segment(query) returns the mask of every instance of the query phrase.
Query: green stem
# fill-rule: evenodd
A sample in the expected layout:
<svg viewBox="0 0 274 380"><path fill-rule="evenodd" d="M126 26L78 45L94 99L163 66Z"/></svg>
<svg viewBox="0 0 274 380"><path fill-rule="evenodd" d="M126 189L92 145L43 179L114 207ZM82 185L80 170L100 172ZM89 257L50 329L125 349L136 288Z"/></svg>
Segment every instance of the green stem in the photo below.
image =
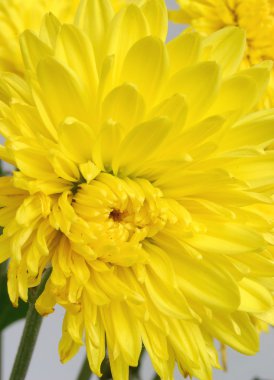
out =
<svg viewBox="0 0 274 380"><path fill-rule="evenodd" d="M100 380L105 380L112 379L112 375L111 372L109 359L106 356L103 362L101 367L102 377L101 376Z"/></svg>
<svg viewBox="0 0 274 380"><path fill-rule="evenodd" d="M135 373L129 372L129 379L132 380L140 380L140 377L138 373Z"/></svg>
<svg viewBox="0 0 274 380"><path fill-rule="evenodd" d="M86 357L82 365L81 369L77 378L77 380L89 380L92 374L87 357Z"/></svg>
<svg viewBox="0 0 274 380"><path fill-rule="evenodd" d="M16 357L10 377L10 380L24 380L29 366L38 335L41 325L42 321L42 317L38 314L35 308L35 303L37 299L43 291L46 283L51 273L51 269L47 269L44 274L41 281L40 285L34 290L29 292L29 308L27 313L25 326Z"/></svg>
<svg viewBox="0 0 274 380"><path fill-rule="evenodd" d="M152 380L160 380L160 378L158 374L155 374Z"/></svg>
<svg viewBox="0 0 274 380"><path fill-rule="evenodd" d="M3 370L3 364L2 366L3 360L3 337L1 331L0 334L0 380L2 380L3 372L2 374Z"/></svg>
<svg viewBox="0 0 274 380"><path fill-rule="evenodd" d="M0 333L0 380L4 379L3 378L3 336L1 332Z"/></svg>
<svg viewBox="0 0 274 380"><path fill-rule="evenodd" d="M139 371L140 367L139 366L137 367L133 367L134 369L137 368L139 369L137 370L132 370L132 366L131 368L130 366L129 373L129 379L132 380L140 380Z"/></svg>
<svg viewBox="0 0 274 380"><path fill-rule="evenodd" d="M5 263L0 264L0 284L2 284L3 279L5 276L7 268L7 262L3 262ZM1 232L0 234L1 236Z"/></svg>

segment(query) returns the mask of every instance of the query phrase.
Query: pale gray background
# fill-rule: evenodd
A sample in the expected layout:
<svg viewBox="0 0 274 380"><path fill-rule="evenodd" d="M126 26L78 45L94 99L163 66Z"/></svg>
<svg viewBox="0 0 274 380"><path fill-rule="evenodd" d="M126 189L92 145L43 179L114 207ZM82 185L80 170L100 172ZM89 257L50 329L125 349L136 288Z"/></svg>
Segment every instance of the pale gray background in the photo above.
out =
<svg viewBox="0 0 274 380"><path fill-rule="evenodd" d="M68 363L64 365L60 364L58 356L58 342L61 334L62 318L64 313L61 308L57 308L55 313L49 316L44 320L36 348L26 380L75 380L85 354L83 347L77 356ZM274 380L274 329L271 333L262 335L261 340L261 352L254 357L247 357L228 349L228 365L229 371L226 373L219 371L214 371L214 380L253 380L254 377L260 376L261 380ZM8 378L20 338L23 326L23 322L17 322L4 332L4 376L3 380L8 380ZM142 380L151 380L152 372L148 357L146 359L143 368ZM182 30L181 26L170 24L170 37L174 36ZM169 7L176 8L175 0L166 0ZM176 380L181 378L178 374Z"/></svg>

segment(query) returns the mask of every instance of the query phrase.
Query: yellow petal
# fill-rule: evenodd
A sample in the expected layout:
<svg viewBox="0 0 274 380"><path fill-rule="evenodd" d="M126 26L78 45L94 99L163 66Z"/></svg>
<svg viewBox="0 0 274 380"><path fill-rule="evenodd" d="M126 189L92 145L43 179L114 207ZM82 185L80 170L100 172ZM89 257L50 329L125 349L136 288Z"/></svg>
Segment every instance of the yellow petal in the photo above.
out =
<svg viewBox="0 0 274 380"><path fill-rule="evenodd" d="M184 128L187 117L188 112L188 108L185 97L179 94L175 94L170 97L164 100L164 101L157 105L150 111L149 116L154 117L165 117L174 123L173 124L172 133L176 135L180 133Z"/></svg>
<svg viewBox="0 0 274 380"><path fill-rule="evenodd" d="M245 51L246 46L245 33L244 31L238 28L234 27L228 27L220 30L204 39L202 44L203 48L202 50L201 59L210 60L217 62L222 68L222 73L224 76L228 76L234 73L239 67L243 58Z"/></svg>
<svg viewBox="0 0 274 380"><path fill-rule="evenodd" d="M273 168L274 151L270 151L265 154L256 156L256 155L244 158L241 163L240 167L238 166L236 161L232 164L228 165L230 171L236 178L240 178L245 181L251 186L255 188L261 186L272 185L274 181L274 178L271 172Z"/></svg>
<svg viewBox="0 0 274 380"><path fill-rule="evenodd" d="M116 358L114 358L112 353L110 350L109 354L110 368L111 366L112 379L115 380L128 380L129 378L129 366L125 359L121 356L121 355Z"/></svg>
<svg viewBox="0 0 274 380"><path fill-rule="evenodd" d="M110 0L84 0L80 3L76 17L76 25L80 27L88 36L94 48L98 71L100 71L99 68L102 62L102 57L103 51L102 46L104 46L107 30L114 13L111 4Z"/></svg>
<svg viewBox="0 0 274 380"><path fill-rule="evenodd" d="M115 88L108 94L104 100L102 107L102 114L103 120L108 121L106 120L110 119L115 122L119 123L123 126L128 130L132 128L136 124L141 123L145 110L144 100L133 85L126 83Z"/></svg>
<svg viewBox="0 0 274 380"><path fill-rule="evenodd" d="M273 277L274 273L274 265L273 261L269 258L267 258L260 254L252 254L252 260L250 260L250 259L247 255L243 254L244 255L237 256L237 260L246 265L251 270L253 275L261 277Z"/></svg>
<svg viewBox="0 0 274 380"><path fill-rule="evenodd" d="M247 278L244 278L239 284L240 294L241 298L241 302L238 310L249 312L255 312L259 313L261 312L268 311L273 305L273 300L271 295L269 291L264 287L257 282Z"/></svg>
<svg viewBox="0 0 274 380"><path fill-rule="evenodd" d="M177 318L189 320L194 318L194 315L191 310L186 300L182 294L178 291L170 287L168 290L166 284L161 281L159 281L155 275L151 274L145 278L145 284L149 295L152 301L159 310L166 315Z"/></svg>
<svg viewBox="0 0 274 380"><path fill-rule="evenodd" d="M60 144L62 149L68 157L78 163L83 163L90 160L92 155L92 147L95 140L95 136L92 128L85 124L73 119L67 119L64 124L61 125L59 129L59 138Z"/></svg>
<svg viewBox="0 0 274 380"><path fill-rule="evenodd" d="M166 48L164 44L161 40L154 37L146 37L146 38L139 40L129 51L125 59L121 74L121 82L131 82L136 86L138 91L142 94L147 103L154 103L156 95L158 94L165 79L167 68L168 60Z"/></svg>
<svg viewBox="0 0 274 380"><path fill-rule="evenodd" d="M171 325L172 331L171 335L175 335L173 342L177 337L177 341L176 346L181 341L182 346L180 351L183 350L183 355L178 358L184 370L183 373L186 372L190 375L194 376L198 378L210 380L212 379L212 369L209 360L208 349L205 342L201 329L197 325L190 322L183 322L175 320ZM180 337L177 335L177 331L179 331ZM194 365L190 364L194 361ZM177 356L179 351L176 351ZM188 369L187 363L190 367ZM184 360L186 360L186 366Z"/></svg>
<svg viewBox="0 0 274 380"><path fill-rule="evenodd" d="M112 166L114 173L118 173L119 172L126 176L127 175L134 172L138 166L142 166L142 162L151 156L163 142L169 131L170 123L167 119L161 118L163 119L158 118L137 126L131 130L122 142L114 158Z"/></svg>
<svg viewBox="0 0 274 380"><path fill-rule="evenodd" d="M79 171L77 167L71 160L67 159L58 152L55 153L52 158L51 163L56 174L60 177L64 179L69 181L76 182L78 181L80 176Z"/></svg>
<svg viewBox="0 0 274 380"><path fill-rule="evenodd" d="M221 252L230 255L252 252L256 252L263 249L265 243L260 234L255 232L253 229L243 226L235 224L225 223L221 225L213 223L210 229L210 223L207 224L207 234L201 233L188 240L188 243L198 249L204 252Z"/></svg>
<svg viewBox="0 0 274 380"><path fill-rule="evenodd" d="M184 32L177 37L171 40L167 45L168 53L170 61L170 74L172 75L176 73L182 69L182 68L190 66L197 63L200 55L202 38L199 33L193 32Z"/></svg>
<svg viewBox="0 0 274 380"><path fill-rule="evenodd" d="M203 114L214 100L219 84L220 74L218 65L214 62L203 62L181 70L171 77L168 84L167 89L168 94L180 93L186 96L186 101L189 106L189 119L192 121L201 118Z"/></svg>
<svg viewBox="0 0 274 380"><path fill-rule="evenodd" d="M222 149L228 150L231 149L235 149L238 147L257 145L273 141L273 132L274 110L264 110L258 112L255 114L253 113L243 118L235 124L235 126L227 131L224 139L222 139L221 144Z"/></svg>
<svg viewBox="0 0 274 380"><path fill-rule="evenodd" d="M85 283L85 288L88 302L93 303L96 305L105 305L109 303L111 301L110 300L107 296L96 284L97 283L90 285L92 284L88 283L86 285Z"/></svg>
<svg viewBox="0 0 274 380"><path fill-rule="evenodd" d="M53 174L52 168L48 160L48 158L41 150L29 148L30 149L22 149L16 152L15 158L17 167L26 175L30 177L41 179L51 179L55 177L54 172Z"/></svg>
<svg viewBox="0 0 274 380"><path fill-rule="evenodd" d="M62 335L62 337L59 343L59 353L61 362L64 363L68 362L72 358L76 355L79 350L81 346L77 343L73 341L69 334L65 331L64 331Z"/></svg>
<svg viewBox="0 0 274 380"><path fill-rule="evenodd" d="M141 338L137 320L133 316L131 311L126 304L121 303L113 302L110 307L111 314L113 323L114 333L122 355L128 364L132 366L138 366L138 361L142 346L141 342ZM134 330L131 326L135 326Z"/></svg>
<svg viewBox="0 0 274 380"><path fill-rule="evenodd" d="M40 40L33 32L27 30L20 36L20 42L22 53L23 58L26 69L30 70L35 71L38 64L40 60L48 57L53 56L53 50L47 45Z"/></svg>
<svg viewBox="0 0 274 380"><path fill-rule="evenodd" d="M167 36L168 26L168 16L166 6L164 0L149 0L145 1L141 8L142 12L146 19L150 30L150 34L159 38L165 41Z"/></svg>
<svg viewBox="0 0 274 380"><path fill-rule="evenodd" d="M203 318L203 323L208 332L214 336L222 342L230 346L236 350L246 355L253 355L259 350L259 345L258 334L253 324L250 320L249 316L245 313L241 312L236 312L231 317L226 315L219 315L215 314L214 318L210 319L205 314ZM233 325L236 325L235 329L233 329Z"/></svg>
<svg viewBox="0 0 274 380"><path fill-rule="evenodd" d="M149 322L144 322L146 323L142 323L141 328L142 339L147 350L151 357L157 356L159 358L164 361L168 359L168 355L167 338L163 331L162 331L156 327L153 323Z"/></svg>
<svg viewBox="0 0 274 380"><path fill-rule="evenodd" d="M202 302L215 309L232 311L237 310L240 303L240 297L237 283L233 279L229 272L225 272L222 267L215 266L205 260L201 260L193 259L188 256L181 257L181 264L179 258L173 263L179 276L178 281L183 293L192 299L196 299L199 303Z"/></svg>
<svg viewBox="0 0 274 380"><path fill-rule="evenodd" d="M67 330L74 342L80 345L84 344L83 343L82 341L83 335L83 316L81 312L75 314L67 313Z"/></svg>
<svg viewBox="0 0 274 380"><path fill-rule="evenodd" d="M13 73L3 72L5 73L1 73L1 80L4 80L6 89L8 93L6 94L10 99L14 98L22 101L22 99L25 103L32 104L31 93L27 85L26 81L17 75Z"/></svg>
<svg viewBox="0 0 274 380"><path fill-rule="evenodd" d="M199 149L200 144L205 144L208 140L212 141L218 138L218 132L221 132L223 130L223 126L225 119L219 116L214 116L202 120L202 121L194 125L185 132L184 132L179 136L175 136L174 140L170 141L168 148L166 149L166 153L170 152L173 156L178 157L181 151L187 152L191 155L193 149Z"/></svg>
<svg viewBox="0 0 274 380"><path fill-rule="evenodd" d="M75 75L73 71L62 65L52 58L47 58L39 62L37 69L38 80L42 90L44 102L47 108L48 113L56 127L63 122L66 117L74 117L85 122L90 120L90 117L88 109L86 93L83 86Z"/></svg>
<svg viewBox="0 0 274 380"><path fill-rule="evenodd" d="M87 355L89 363L91 369L99 378L102 374L100 368L102 362L105 356L105 332L102 323L98 317L95 326L93 326L90 320L86 319L86 328L87 332L86 339L86 343ZM98 344L96 345L94 344L90 333L91 331L91 325L98 339ZM86 312L85 315L86 317Z"/></svg>
<svg viewBox="0 0 274 380"><path fill-rule="evenodd" d="M85 261L81 256L74 253L73 255L72 253L71 268L71 269L75 276L79 282L80 283L84 285L87 283L90 277L90 271Z"/></svg>
<svg viewBox="0 0 274 380"><path fill-rule="evenodd" d="M133 4L130 4L119 12L113 19L110 26L107 45L106 55L115 55L115 76L119 74L121 70L123 61L129 50L137 41L145 37L149 34L148 31L148 26L145 18L139 7Z"/></svg>
<svg viewBox="0 0 274 380"><path fill-rule="evenodd" d="M47 216L50 212L51 207L51 203L50 199L43 194L38 194L36 195L30 196L26 198L18 209L16 213L16 219L17 223L25 226L31 224L35 220L41 216Z"/></svg>
<svg viewBox="0 0 274 380"><path fill-rule="evenodd" d="M98 167L102 170L108 170L106 171L112 170L112 161L121 143L123 135L123 130L122 126L110 120L104 124L101 131L96 139L92 153L93 160Z"/></svg>
<svg viewBox="0 0 274 380"><path fill-rule="evenodd" d="M270 68L268 64L262 64L240 72L223 82L218 97L210 110L210 114L223 114L230 111L238 111L237 117L246 113L252 109L258 102L266 88L269 78Z"/></svg>
<svg viewBox="0 0 274 380"><path fill-rule="evenodd" d="M72 25L62 25L56 44L55 55L58 61L71 68L76 76L80 79L82 84L86 87L89 98L92 99L96 98L98 83L98 76L92 44L86 35L79 29ZM90 102L89 106L94 111L95 103L94 101Z"/></svg>
<svg viewBox="0 0 274 380"><path fill-rule="evenodd" d="M55 47L56 41L61 25L61 24L55 16L51 13L47 13L43 18L39 36L47 45L53 48Z"/></svg>
<svg viewBox="0 0 274 380"><path fill-rule="evenodd" d="M56 303L56 298L52 290L53 285L50 280L48 280L44 291L37 300L35 306L37 311L43 316L47 315L53 312L54 311L54 307Z"/></svg>
<svg viewBox="0 0 274 380"><path fill-rule="evenodd" d="M172 286L177 287L177 282L175 274L175 270L170 259L168 254L164 251L155 245L146 243L148 244L144 244L144 247L149 254L148 262L148 266L149 266L151 271L158 277L163 281Z"/></svg>
<svg viewBox="0 0 274 380"><path fill-rule="evenodd" d="M79 166L81 173L85 179L87 183L89 183L95 178L96 178L100 171L96 165L90 161L87 162L79 165Z"/></svg>

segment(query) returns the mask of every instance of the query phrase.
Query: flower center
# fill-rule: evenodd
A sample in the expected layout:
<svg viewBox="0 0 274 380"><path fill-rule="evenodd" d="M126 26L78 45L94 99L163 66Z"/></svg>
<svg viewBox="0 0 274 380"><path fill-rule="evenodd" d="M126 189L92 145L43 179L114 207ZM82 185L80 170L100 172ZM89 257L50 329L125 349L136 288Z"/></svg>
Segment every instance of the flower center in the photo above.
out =
<svg viewBox="0 0 274 380"><path fill-rule="evenodd" d="M127 213L123 212L119 211L121 210L115 210L115 209L110 212L109 217L115 221L116 222L121 222L123 217Z"/></svg>
<svg viewBox="0 0 274 380"><path fill-rule="evenodd" d="M271 3L269 0L263 0L259 2L255 0L251 1L242 1L234 8L228 8L232 15L234 21L232 24L239 26L247 32L247 47L246 58L249 64L255 64L265 59L273 59L273 41L272 37L274 29L274 16ZM255 32L254 25L259 25Z"/></svg>
<svg viewBox="0 0 274 380"><path fill-rule="evenodd" d="M78 226L73 226L70 232L85 235L84 240L96 253L97 257L105 256L107 251L108 259L111 252L117 251L126 245L139 246L147 238L153 236L163 229L167 223L175 223L177 218L169 203L170 201L164 198L162 192L148 181L144 179L134 179L127 178L121 179L106 173L102 173L88 184L86 183L80 185L76 194L74 195L72 204L77 217L75 222ZM80 237L75 236L76 241L80 239Z"/></svg>

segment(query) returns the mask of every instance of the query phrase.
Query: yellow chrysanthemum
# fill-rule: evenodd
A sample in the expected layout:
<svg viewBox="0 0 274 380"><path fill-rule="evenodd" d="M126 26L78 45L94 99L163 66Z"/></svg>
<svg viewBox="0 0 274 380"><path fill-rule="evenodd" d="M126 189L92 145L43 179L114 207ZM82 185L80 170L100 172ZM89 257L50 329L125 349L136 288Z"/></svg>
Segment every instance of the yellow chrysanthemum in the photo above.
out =
<svg viewBox="0 0 274 380"><path fill-rule="evenodd" d="M233 26L205 38L194 32L187 32L166 44L167 12L163 1L147 0L124 7L115 15L109 0L82 0L74 25L62 25L51 15L46 16L39 37L27 30L21 37L21 47L26 70L26 81L12 74L2 74L0 84L0 131L7 139L0 156L18 169L9 177L0 178L0 224L5 228L0 240L0 262L9 259L8 286L11 300L16 305L19 297L27 301L29 287L37 285L46 266L52 266L52 274L36 306L42 315L51 313L56 302L66 308L60 352L63 363L75 355L84 338L91 369L99 376L106 343L114 380L128 380L128 367L137 365L143 343L157 372L163 380L173 380L174 363L178 363L181 373L205 380L211 379L212 366L219 367L213 338L247 355L254 354L258 349L258 336L263 324L274 323L273 292L274 288L273 235L274 152L269 147L273 142L274 110L250 113L267 86L271 65L267 62L239 72L245 44L243 32Z"/></svg>
<svg viewBox="0 0 274 380"><path fill-rule="evenodd" d="M246 32L247 44L244 60L244 65L248 66L256 64L266 59L274 60L274 1L272 0L183 0L177 0L181 10L175 11L170 11L170 17L173 21L190 24L198 31L202 32L203 34L208 35L224 27L233 25L241 27ZM272 73L267 96L262 104L265 107L274 107L274 73Z"/></svg>
<svg viewBox="0 0 274 380"><path fill-rule="evenodd" d="M74 17L75 12L79 0L0 0L0 68L1 70L14 72L20 74L24 71L18 40L19 35L26 29L39 30L43 16L47 12L52 12L64 22L72 22Z"/></svg>

